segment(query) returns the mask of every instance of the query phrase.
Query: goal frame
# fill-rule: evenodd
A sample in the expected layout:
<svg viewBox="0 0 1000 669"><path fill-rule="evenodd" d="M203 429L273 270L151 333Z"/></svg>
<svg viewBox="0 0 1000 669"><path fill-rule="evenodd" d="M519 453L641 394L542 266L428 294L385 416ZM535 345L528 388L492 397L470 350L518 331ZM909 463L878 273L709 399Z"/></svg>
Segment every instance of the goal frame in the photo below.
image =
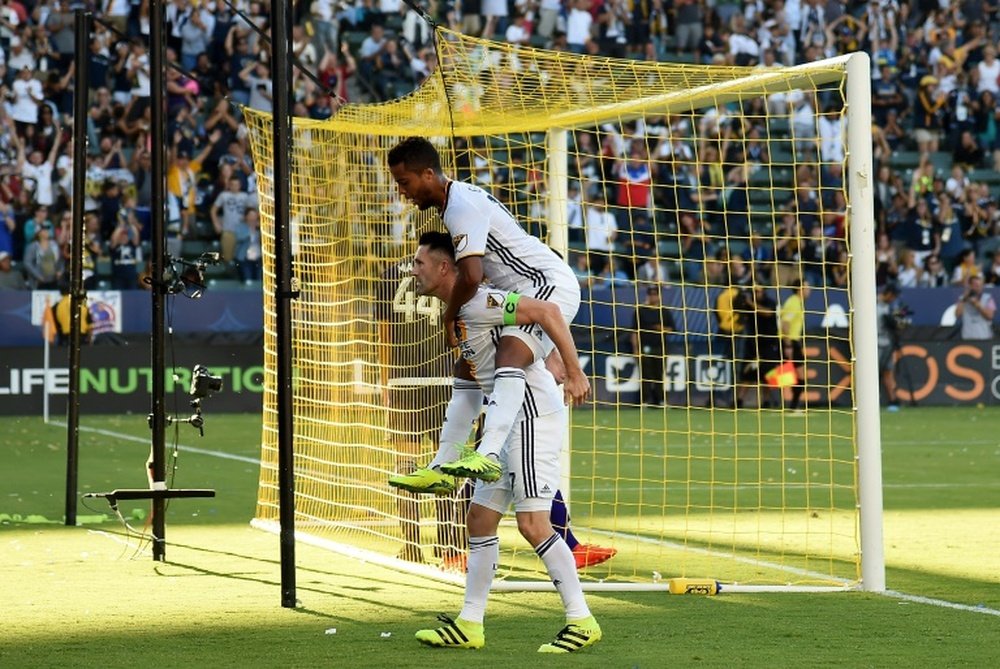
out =
<svg viewBox="0 0 1000 669"><path fill-rule="evenodd" d="M871 128L870 57L860 52L786 68L759 70L739 79L619 103L574 110L547 117L543 128L535 121L520 119L515 131L546 132L548 177L547 211L550 246L568 258L568 229L566 211L568 184L568 132L576 128L592 126L608 120L626 120L641 113L669 114L700 109L743 98L741 92L749 88L762 95L844 81L845 90L847 186L847 217L850 246L851 339L855 404L853 415L856 439L856 487L858 504L856 520L860 545L861 580L826 586L724 584L724 592L835 592L849 590L884 592L886 587L882 527L882 492L878 365L876 333L875 233ZM391 568L401 569L402 561L309 532L300 526L295 531L296 540ZM667 591L666 580L651 583L583 582L586 591ZM452 136L475 136L513 132L513 127L473 122L452 128ZM508 580L494 581L494 591L554 591L549 581ZM461 585L465 577L424 565L405 564L402 568L431 579ZM569 448L562 451L564 494L569 502ZM280 533L279 523L255 518L250 525L266 531ZM399 128L383 126L362 129L369 134L400 134Z"/></svg>

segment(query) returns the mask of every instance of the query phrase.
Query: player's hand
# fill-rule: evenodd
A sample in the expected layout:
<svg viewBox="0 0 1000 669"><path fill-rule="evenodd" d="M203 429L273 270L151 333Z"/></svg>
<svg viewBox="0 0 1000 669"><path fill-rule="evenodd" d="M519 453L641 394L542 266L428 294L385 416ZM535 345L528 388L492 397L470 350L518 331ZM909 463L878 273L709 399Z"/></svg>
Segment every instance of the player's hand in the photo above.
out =
<svg viewBox="0 0 1000 669"><path fill-rule="evenodd" d="M455 320L444 319L444 326L449 346L454 348L459 345L456 333Z"/></svg>
<svg viewBox="0 0 1000 669"><path fill-rule="evenodd" d="M580 370L571 371L567 370L564 386L564 394L566 402L574 406L582 405L589 395L590 391L590 384L588 379L584 373Z"/></svg>

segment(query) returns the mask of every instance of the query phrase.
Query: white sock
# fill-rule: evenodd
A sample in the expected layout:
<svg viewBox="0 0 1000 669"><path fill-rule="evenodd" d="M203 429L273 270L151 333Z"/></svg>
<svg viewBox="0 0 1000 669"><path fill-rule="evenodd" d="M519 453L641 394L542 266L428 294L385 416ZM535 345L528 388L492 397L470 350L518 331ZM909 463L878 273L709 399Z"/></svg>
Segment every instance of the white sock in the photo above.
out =
<svg viewBox="0 0 1000 669"><path fill-rule="evenodd" d="M459 379L455 379L451 398L446 409L445 420L440 431L438 452L428 467L433 468L456 460L459 455L459 447L467 443L470 437L474 423L482 411L483 393L480 387L476 382Z"/></svg>
<svg viewBox="0 0 1000 669"><path fill-rule="evenodd" d="M510 433L524 402L525 392L525 373L521 368L503 367L496 370L494 377L494 390L487 408L482 440L478 450L481 454L498 460L500 452Z"/></svg>
<svg viewBox="0 0 1000 669"><path fill-rule="evenodd" d="M543 561L564 605L567 621L590 617L591 613L585 599L571 550L559 534L553 533L550 537L535 547L535 551Z"/></svg>
<svg viewBox="0 0 1000 669"><path fill-rule="evenodd" d="M466 584L464 605L459 615L460 619L471 622L482 624L484 617L489 591L497 568L499 557L499 541L497 535L485 537L470 537L467 564Z"/></svg>

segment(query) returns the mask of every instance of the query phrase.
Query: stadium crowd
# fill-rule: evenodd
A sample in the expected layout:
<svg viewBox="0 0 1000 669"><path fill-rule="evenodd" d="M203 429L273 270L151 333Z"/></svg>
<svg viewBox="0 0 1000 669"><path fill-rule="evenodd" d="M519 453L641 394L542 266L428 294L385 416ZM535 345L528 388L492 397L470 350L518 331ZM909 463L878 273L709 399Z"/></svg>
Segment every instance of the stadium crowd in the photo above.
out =
<svg viewBox="0 0 1000 669"><path fill-rule="evenodd" d="M767 66L789 65L862 49L872 54L879 282L907 287L961 284L974 274L1000 284L1000 104L997 5L988 0L898 2L892 0L456 0L423 5L440 23L463 32L552 49L648 60ZM149 0L1 0L0 5L0 154L0 287L57 287L66 273L72 191L73 10L86 7L98 17L90 44L85 273L88 287L141 288L150 227ZM730 131L732 140L697 146L702 171L677 169L673 160L648 161L648 152L670 157L691 149L675 137L670 117L629 130L658 140L633 143L627 133L576 133L577 151L609 159L618 181L609 188L593 188L585 160L574 167L570 217L588 224L570 231L581 256L573 260L582 281L591 285L639 279L662 280L677 271L689 281L715 281L737 255L752 266L781 268L785 260L805 268L803 275L812 285L846 285L845 204L835 185L844 179L831 148L839 144L837 113L813 95L792 95L753 102L787 115L799 139L808 127L826 166L822 175L795 175L795 196L782 206L779 229L764 237L751 231L749 202L725 201L728 239L743 239L734 249L720 242L718 216L695 214L720 193L744 193L750 165L768 162L768 129L749 123ZM189 255L217 246L227 264L221 276L252 283L259 279L261 252L254 173L239 105L268 111L272 95L266 43L249 23L266 30L270 2L239 0L172 0L166 4L167 59L179 66L166 69L169 252ZM294 70L294 113L318 119L329 118L347 99L382 100L411 91L437 67L429 27L401 0L302 0L293 3L293 51L322 85ZM501 177L489 166L473 166L462 176L493 182ZM634 207L643 196L650 199L649 211L681 211L667 223ZM678 263L658 261L672 238Z"/></svg>

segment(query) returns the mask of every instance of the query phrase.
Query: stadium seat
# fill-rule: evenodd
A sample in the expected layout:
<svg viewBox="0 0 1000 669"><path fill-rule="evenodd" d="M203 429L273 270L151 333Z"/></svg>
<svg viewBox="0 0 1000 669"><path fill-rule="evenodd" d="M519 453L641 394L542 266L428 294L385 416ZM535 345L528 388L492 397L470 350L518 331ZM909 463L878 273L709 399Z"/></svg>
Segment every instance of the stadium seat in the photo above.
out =
<svg viewBox="0 0 1000 669"><path fill-rule="evenodd" d="M920 153L916 151L896 151L889 157L889 165L897 170L904 169L911 169L917 167L920 161Z"/></svg>
<svg viewBox="0 0 1000 669"><path fill-rule="evenodd" d="M992 169L973 169L968 175L969 181L974 182L985 183L991 186L996 185L1000 185L1000 173Z"/></svg>

